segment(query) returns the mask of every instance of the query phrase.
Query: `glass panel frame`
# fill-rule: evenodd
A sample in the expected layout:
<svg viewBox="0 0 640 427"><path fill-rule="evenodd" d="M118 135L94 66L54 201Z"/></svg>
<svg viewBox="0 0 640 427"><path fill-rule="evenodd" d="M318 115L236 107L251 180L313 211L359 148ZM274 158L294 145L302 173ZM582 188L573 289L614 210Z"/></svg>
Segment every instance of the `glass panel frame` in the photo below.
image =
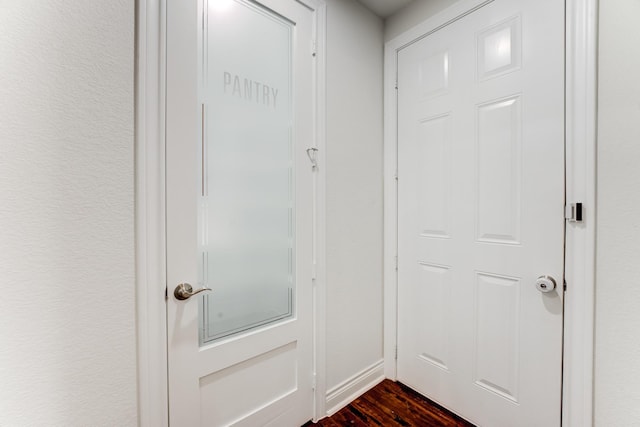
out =
<svg viewBox="0 0 640 427"><path fill-rule="evenodd" d="M293 57L295 24L250 0L203 0L200 81L200 97L202 101L202 137L199 164L202 174L198 227L199 284L214 290L201 297L199 307L199 334L201 346L248 331L291 318L294 314L295 280L295 166L294 158Z"/></svg>

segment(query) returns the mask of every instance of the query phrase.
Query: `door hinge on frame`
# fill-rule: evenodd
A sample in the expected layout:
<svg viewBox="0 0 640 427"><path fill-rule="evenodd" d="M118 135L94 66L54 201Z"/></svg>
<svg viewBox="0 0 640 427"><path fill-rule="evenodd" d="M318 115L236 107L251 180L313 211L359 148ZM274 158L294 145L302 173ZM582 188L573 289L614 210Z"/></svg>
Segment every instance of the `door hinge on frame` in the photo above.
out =
<svg viewBox="0 0 640 427"><path fill-rule="evenodd" d="M313 392L314 391L316 391L317 385L317 374L315 373L313 373L311 383Z"/></svg>
<svg viewBox="0 0 640 427"><path fill-rule="evenodd" d="M571 222L582 222L584 217L583 210L583 204L581 201L576 203L572 203L566 206L565 207L565 219Z"/></svg>
<svg viewBox="0 0 640 427"><path fill-rule="evenodd" d="M398 358L398 347L396 344L394 351L394 357L396 361Z"/></svg>

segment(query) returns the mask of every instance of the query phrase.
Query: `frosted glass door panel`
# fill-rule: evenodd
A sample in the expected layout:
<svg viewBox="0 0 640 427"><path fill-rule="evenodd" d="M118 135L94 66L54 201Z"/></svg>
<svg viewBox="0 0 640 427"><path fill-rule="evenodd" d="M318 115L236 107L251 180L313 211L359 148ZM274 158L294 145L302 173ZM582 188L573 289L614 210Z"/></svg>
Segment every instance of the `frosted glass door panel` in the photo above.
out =
<svg viewBox="0 0 640 427"><path fill-rule="evenodd" d="M200 314L202 344L288 318L293 315L294 261L294 175L292 149L292 60L293 24L250 1L208 0L203 5L201 92L202 101L203 129L201 168L203 173L199 228L201 235L201 283L214 290L202 299Z"/></svg>

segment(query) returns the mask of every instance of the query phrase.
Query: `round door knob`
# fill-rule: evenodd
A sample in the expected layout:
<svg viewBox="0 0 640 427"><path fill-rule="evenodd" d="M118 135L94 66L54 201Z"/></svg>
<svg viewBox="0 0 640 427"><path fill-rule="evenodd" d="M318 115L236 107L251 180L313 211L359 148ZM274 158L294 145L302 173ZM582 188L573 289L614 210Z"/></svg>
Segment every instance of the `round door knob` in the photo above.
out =
<svg viewBox="0 0 640 427"><path fill-rule="evenodd" d="M557 287L555 279L550 276L549 276L544 275L539 277L536 281L536 287L540 292L547 293L553 291Z"/></svg>

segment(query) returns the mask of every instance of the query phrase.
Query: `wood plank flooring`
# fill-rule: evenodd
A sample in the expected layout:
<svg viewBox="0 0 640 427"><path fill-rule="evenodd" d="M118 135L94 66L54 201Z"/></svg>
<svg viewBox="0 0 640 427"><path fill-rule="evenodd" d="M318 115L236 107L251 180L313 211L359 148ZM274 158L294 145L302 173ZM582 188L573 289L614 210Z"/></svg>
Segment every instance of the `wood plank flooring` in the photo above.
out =
<svg viewBox="0 0 640 427"><path fill-rule="evenodd" d="M341 427L347 426L354 427L377 426L392 427L396 426L409 427L475 427L471 424L414 391L405 385L389 380L384 381L332 416L321 420L317 423L310 422L302 426Z"/></svg>

